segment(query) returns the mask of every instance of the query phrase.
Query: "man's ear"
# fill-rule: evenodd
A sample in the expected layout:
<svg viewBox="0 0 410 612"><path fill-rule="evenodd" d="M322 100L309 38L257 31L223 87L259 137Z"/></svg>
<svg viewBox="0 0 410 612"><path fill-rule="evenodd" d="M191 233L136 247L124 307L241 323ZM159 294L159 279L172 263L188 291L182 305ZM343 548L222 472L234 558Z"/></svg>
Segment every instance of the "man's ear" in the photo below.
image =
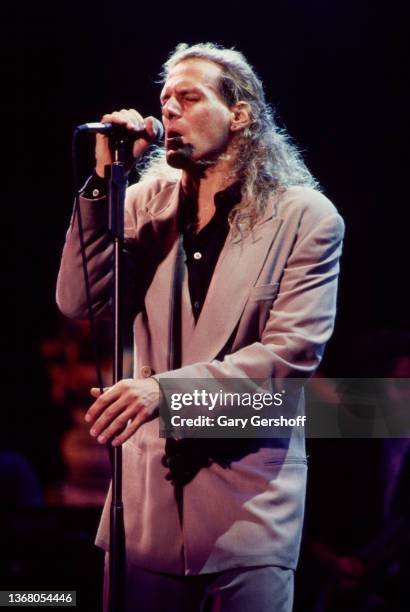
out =
<svg viewBox="0 0 410 612"><path fill-rule="evenodd" d="M243 101L239 101L230 108L231 114L231 121L230 130L233 132L242 130L248 127L251 121L251 111L250 106L247 102Z"/></svg>

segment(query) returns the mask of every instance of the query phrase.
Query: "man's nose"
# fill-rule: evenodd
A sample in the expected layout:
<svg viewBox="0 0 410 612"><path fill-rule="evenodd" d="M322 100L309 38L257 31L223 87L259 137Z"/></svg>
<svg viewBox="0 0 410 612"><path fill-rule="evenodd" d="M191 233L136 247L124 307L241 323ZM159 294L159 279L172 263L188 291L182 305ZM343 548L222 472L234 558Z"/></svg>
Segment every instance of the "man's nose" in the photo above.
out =
<svg viewBox="0 0 410 612"><path fill-rule="evenodd" d="M172 118L181 116L181 109L179 104L177 100L170 98L164 105L162 111L163 114L166 119L172 119Z"/></svg>

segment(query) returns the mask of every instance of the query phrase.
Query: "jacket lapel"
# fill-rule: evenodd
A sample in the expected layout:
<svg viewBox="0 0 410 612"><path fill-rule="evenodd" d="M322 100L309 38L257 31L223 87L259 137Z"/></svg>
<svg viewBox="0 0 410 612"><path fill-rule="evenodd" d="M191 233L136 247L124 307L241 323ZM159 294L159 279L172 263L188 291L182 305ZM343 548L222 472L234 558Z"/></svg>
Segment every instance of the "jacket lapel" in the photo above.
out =
<svg viewBox="0 0 410 612"><path fill-rule="evenodd" d="M260 222L242 239L234 235L232 226L215 269L199 319L189 339L188 345L183 346L183 364L187 365L199 361L207 361L215 358L229 339L243 311L251 289L256 283L271 246L282 223L282 218L276 217L272 220L273 213L271 207Z"/></svg>
<svg viewBox="0 0 410 612"><path fill-rule="evenodd" d="M161 369L173 369L180 366L182 347L187 345L195 325L189 293L185 256L178 227L178 214L180 186L179 181L170 195L164 200L164 194L153 200L145 211L149 217L153 232L160 237L152 243L165 245L165 255L159 264L145 298L145 303L152 340L152 346L157 348L160 352L154 362L163 364Z"/></svg>
<svg viewBox="0 0 410 612"><path fill-rule="evenodd" d="M145 304L152 349L155 353L154 362L160 370L171 369L172 363L169 348L173 338L173 328L170 322L172 321L174 296L173 280L175 275L179 249L179 238L177 222L177 216L179 193L179 184L177 183L172 191L164 195L162 191L149 203L144 212L148 220L150 235L144 241L144 245L147 250L156 249L151 253L154 261L159 257L159 261L150 285L145 296ZM157 253L160 248L162 253Z"/></svg>

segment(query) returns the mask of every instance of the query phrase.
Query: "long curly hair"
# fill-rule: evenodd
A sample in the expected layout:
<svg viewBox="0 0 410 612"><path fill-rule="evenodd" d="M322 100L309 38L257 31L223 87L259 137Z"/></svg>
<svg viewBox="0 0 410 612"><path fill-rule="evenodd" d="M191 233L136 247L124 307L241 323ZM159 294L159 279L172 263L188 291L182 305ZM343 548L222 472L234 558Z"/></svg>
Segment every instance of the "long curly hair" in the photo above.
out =
<svg viewBox="0 0 410 612"><path fill-rule="evenodd" d="M305 186L320 189L319 185L306 166L299 151L285 130L276 124L273 111L266 101L262 83L251 66L240 52L234 49L227 49L210 42L190 46L184 43L179 44L164 64L160 82L165 82L170 71L175 65L187 59L196 58L211 61L222 67L222 74L219 86L221 95L229 107L240 101L248 102L250 111L250 125L239 134L236 144L236 153L232 170L232 177L242 182L242 201L232 209L229 220L242 227L252 228L265 211L269 199L273 193L280 193L285 188L292 186ZM154 177L175 180L180 177L181 171L168 166L165 159L165 151L163 147L157 147L149 156L141 170L141 180Z"/></svg>

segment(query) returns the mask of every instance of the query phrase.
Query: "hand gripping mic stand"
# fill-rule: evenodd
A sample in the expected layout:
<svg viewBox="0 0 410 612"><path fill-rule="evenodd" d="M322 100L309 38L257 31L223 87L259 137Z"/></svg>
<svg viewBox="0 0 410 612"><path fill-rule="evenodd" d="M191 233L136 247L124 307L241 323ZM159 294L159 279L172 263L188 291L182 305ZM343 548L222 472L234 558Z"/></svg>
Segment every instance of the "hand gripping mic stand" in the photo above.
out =
<svg viewBox="0 0 410 612"><path fill-rule="evenodd" d="M113 237L114 254L113 259L113 385L123 379L123 339L122 334L123 326L122 271L122 255L124 239L124 204L127 181L125 169L125 163L128 144L126 138L115 134L110 141L114 155L114 160L111 166L106 166L106 176L109 181L109 229ZM125 538L123 514L122 489L122 446L112 447L109 442L112 477L112 493L110 517L110 551L109 574L109 612L123 612L125 601Z"/></svg>

